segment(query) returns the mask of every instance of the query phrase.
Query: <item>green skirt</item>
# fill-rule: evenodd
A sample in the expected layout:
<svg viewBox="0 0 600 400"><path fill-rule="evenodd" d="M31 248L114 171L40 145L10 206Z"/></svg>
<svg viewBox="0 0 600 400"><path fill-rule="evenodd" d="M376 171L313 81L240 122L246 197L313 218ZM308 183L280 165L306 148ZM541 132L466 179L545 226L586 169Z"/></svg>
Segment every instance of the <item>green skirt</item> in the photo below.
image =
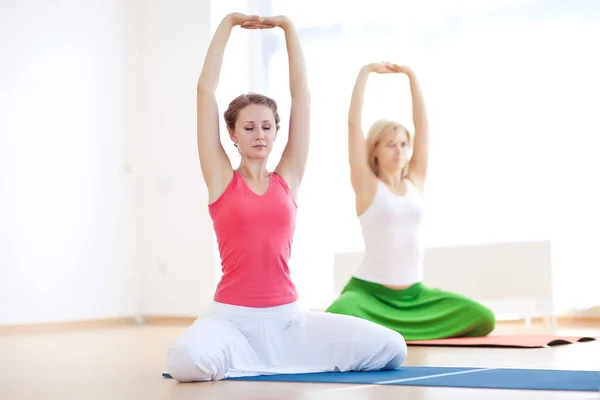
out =
<svg viewBox="0 0 600 400"><path fill-rule="evenodd" d="M415 284L405 289L397 290L353 277L344 288L339 298L328 307L326 312L355 316L371 321L401 333L407 341L416 340L428 340L455 337L468 337L485 336L492 332L495 326L495 316L488 308L466 297L437 289L427 287L420 283Z"/></svg>

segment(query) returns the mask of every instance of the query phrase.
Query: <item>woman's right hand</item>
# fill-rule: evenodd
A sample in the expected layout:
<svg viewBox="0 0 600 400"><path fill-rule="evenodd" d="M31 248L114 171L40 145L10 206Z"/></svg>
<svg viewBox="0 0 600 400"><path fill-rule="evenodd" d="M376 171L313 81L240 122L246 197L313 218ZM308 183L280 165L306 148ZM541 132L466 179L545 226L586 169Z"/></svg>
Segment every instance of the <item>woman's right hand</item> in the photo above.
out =
<svg viewBox="0 0 600 400"><path fill-rule="evenodd" d="M364 67L368 72L383 73L397 73L401 72L395 64L388 62L382 62L378 63L373 63L365 65Z"/></svg>
<svg viewBox="0 0 600 400"><path fill-rule="evenodd" d="M234 12L236 13L231 13L226 16L225 18L229 20L231 22L232 26L241 26L242 24L257 23L259 22L261 18L257 15L248 15L241 13L240 13Z"/></svg>
<svg viewBox="0 0 600 400"><path fill-rule="evenodd" d="M233 26L239 26L243 28L250 29L263 29L274 28L274 26L263 21L263 18L257 15L248 15L240 13L232 13L228 14L226 18L228 18Z"/></svg>

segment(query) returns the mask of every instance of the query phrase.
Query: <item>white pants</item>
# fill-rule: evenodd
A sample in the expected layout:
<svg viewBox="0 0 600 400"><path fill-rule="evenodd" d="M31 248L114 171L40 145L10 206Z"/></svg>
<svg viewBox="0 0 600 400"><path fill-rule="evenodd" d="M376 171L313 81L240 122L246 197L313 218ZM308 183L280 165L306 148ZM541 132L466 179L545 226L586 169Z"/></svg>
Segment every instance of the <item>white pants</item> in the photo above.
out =
<svg viewBox="0 0 600 400"><path fill-rule="evenodd" d="M301 311L295 303L281 306L265 308L251 308L214 303L207 314L199 318L177 338L167 354L167 369L176 381L185 382L219 380L230 377L334 371L366 371L398 368L405 359L407 351L405 340L399 333L366 320L350 316L318 312Z"/></svg>

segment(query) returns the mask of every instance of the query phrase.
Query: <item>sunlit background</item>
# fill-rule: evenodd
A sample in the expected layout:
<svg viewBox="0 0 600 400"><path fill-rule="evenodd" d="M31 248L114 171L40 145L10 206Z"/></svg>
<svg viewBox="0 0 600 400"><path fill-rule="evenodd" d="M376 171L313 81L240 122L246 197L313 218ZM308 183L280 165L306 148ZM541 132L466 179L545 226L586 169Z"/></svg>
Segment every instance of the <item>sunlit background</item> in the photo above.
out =
<svg viewBox="0 0 600 400"><path fill-rule="evenodd" d="M600 171L600 63L598 45L600 34L600 1L577 0L412 1L164 0L22 1L10 0L0 3L0 325L137 315L195 316L209 304L220 273L219 256L206 205L207 197L196 154L195 86L212 33L226 12L290 15L299 30L308 66L312 101L311 153L299 200L298 225L290 264L303 304L321 310L333 299L334 254L363 250L349 177L346 122L350 96L357 72L363 64L384 60L411 65L420 79L427 102L431 128L430 172L427 187L427 245L444 246L546 240L552 241L554 294L559 312L600 308L600 195L598 190ZM273 168L284 148L290 104L285 42L281 30L249 31L234 29L227 48L218 93L220 115L234 96L252 90L264 93L278 100L284 124L268 167ZM365 130L376 118L395 118L412 129L408 81L399 75L371 76L365 106ZM222 141L235 167L240 160L222 123Z"/></svg>

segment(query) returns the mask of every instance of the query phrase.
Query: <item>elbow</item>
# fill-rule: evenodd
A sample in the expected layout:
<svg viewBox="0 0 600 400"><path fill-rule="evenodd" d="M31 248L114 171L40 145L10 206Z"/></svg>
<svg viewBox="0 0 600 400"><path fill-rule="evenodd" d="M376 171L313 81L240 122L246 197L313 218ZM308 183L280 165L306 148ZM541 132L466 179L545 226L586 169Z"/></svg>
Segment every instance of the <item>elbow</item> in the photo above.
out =
<svg viewBox="0 0 600 400"><path fill-rule="evenodd" d="M200 79L197 84L197 93L200 94L208 94L213 95L216 91L216 83L210 82L208 82L204 79Z"/></svg>
<svg viewBox="0 0 600 400"><path fill-rule="evenodd" d="M210 94L215 93L207 85L199 84L197 86L197 92L198 96L207 95L205 94Z"/></svg>
<svg viewBox="0 0 600 400"><path fill-rule="evenodd" d="M210 89L210 88L198 86L197 89L197 102L199 102L199 104L203 104L210 103L214 101L216 101L215 95L215 91Z"/></svg>
<svg viewBox="0 0 600 400"><path fill-rule="evenodd" d="M356 107L352 106L351 106L347 116L348 122L348 126L350 130L357 129L362 130L362 110Z"/></svg>
<svg viewBox="0 0 600 400"><path fill-rule="evenodd" d="M310 98L310 90L307 78L305 76L301 78L300 77L296 78L292 77L290 80L290 96L293 98Z"/></svg>
<svg viewBox="0 0 600 400"><path fill-rule="evenodd" d="M292 90L290 94L291 97L294 102L301 102L310 103L310 91L307 87L299 89L293 90Z"/></svg>
<svg viewBox="0 0 600 400"><path fill-rule="evenodd" d="M350 132L358 130L362 130L362 125L361 121L354 118L349 118L348 121L348 128Z"/></svg>

